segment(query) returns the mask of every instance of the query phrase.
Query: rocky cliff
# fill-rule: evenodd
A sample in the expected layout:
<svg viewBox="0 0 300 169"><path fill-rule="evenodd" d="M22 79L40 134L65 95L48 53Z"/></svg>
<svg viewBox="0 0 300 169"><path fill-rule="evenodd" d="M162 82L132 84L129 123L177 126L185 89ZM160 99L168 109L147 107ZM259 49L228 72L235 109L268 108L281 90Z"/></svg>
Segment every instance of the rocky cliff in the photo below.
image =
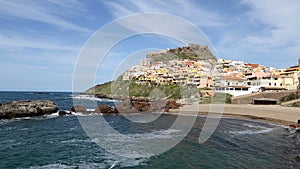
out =
<svg viewBox="0 0 300 169"><path fill-rule="evenodd" d="M167 60L180 59L199 60L206 60L211 59L215 60L216 59L208 47L209 46L204 46L196 44L188 44L188 46L175 48L176 49L171 49L163 50L152 52L148 52L147 55L147 59L149 59L152 61L163 61Z"/></svg>

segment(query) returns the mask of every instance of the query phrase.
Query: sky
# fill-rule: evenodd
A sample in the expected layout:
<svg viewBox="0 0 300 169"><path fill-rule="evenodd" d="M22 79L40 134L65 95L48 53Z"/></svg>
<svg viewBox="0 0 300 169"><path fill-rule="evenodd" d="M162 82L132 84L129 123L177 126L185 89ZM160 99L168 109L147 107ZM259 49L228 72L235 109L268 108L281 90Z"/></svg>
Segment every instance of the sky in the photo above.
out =
<svg viewBox="0 0 300 169"><path fill-rule="evenodd" d="M228 0L224 1L214 0L187 0L183 1L135 0L109 1L97 0L0 0L0 82L0 91L71 91L74 70L82 50L90 38L109 23L126 16L138 13L151 12L157 12L169 14L181 18L194 25L203 32L213 45L219 58L241 60L250 63L257 63L278 68L284 68L296 65L300 56L300 1L296 0ZM171 37L167 37L156 35L141 35L125 38L109 50L99 66L93 82L97 84L112 80L116 76L115 72L121 72L130 66L138 63L139 58L144 57L147 51L177 47L186 45ZM123 59L131 57L135 58L131 63ZM180 28L175 24L171 31L175 31ZM125 65L120 66L120 62Z"/></svg>

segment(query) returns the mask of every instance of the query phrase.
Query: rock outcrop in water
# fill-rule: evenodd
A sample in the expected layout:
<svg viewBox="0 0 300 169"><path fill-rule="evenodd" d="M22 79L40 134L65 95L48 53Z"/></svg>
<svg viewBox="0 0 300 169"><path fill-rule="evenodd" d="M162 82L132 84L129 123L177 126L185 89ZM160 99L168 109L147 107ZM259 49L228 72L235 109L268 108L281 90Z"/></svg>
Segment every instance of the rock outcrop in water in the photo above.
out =
<svg viewBox="0 0 300 169"><path fill-rule="evenodd" d="M21 117L30 117L43 115L50 114L54 113L58 111L58 108L54 102L47 100L36 100L34 101L12 101L1 105L0 108L0 119L7 119Z"/></svg>
<svg viewBox="0 0 300 169"><path fill-rule="evenodd" d="M95 111L96 113L109 114L117 114L119 113L117 109L115 107L105 104L97 107L96 107Z"/></svg>
<svg viewBox="0 0 300 169"><path fill-rule="evenodd" d="M81 105L74 105L73 107L72 105L70 112L79 112L83 113L87 112L87 111L85 107Z"/></svg>

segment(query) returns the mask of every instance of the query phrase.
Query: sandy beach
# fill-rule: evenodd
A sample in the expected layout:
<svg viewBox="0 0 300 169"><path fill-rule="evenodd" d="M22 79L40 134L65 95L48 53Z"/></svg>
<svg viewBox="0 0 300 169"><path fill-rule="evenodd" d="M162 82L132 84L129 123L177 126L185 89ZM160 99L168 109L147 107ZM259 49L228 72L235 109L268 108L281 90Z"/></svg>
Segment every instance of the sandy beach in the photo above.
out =
<svg viewBox="0 0 300 169"><path fill-rule="evenodd" d="M300 121L300 108L294 107L285 107L278 105L261 105L239 104L211 104L213 105L207 104L195 104L193 105L185 105L179 109L175 110L170 110L170 113L194 114L203 115L217 116L247 119L268 123L283 125L287 125L296 124L299 118Z"/></svg>

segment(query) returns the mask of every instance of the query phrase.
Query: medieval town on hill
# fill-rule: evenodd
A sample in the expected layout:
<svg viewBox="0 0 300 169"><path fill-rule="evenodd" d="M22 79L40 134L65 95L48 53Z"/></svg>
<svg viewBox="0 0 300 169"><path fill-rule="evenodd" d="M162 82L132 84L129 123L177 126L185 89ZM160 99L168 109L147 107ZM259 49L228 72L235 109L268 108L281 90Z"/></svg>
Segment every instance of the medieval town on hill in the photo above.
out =
<svg viewBox="0 0 300 169"><path fill-rule="evenodd" d="M170 84L177 84L185 86L193 86L202 89L212 89L218 92L230 94L234 96L239 96L256 92L272 91L293 90L299 89L300 69L300 58L295 65L288 68L279 69L258 64L248 63L241 61L221 59L216 59L207 46L205 46L194 44L188 44L188 46L152 52L147 53L147 57L139 62L141 64L133 66L124 73L123 80L135 80L139 83Z"/></svg>

